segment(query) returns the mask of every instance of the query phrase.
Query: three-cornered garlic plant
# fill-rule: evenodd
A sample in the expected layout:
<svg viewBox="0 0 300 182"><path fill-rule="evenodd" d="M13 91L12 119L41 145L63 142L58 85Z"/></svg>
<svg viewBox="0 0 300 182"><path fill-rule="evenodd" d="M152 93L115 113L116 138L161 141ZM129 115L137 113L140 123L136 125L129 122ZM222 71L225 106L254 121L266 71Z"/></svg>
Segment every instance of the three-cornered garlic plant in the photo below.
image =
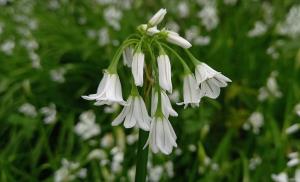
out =
<svg viewBox="0 0 300 182"><path fill-rule="evenodd" d="M147 149L148 145L154 153L160 152L164 154L170 154L177 145L176 141L177 137L173 128L169 120L169 116L178 117L177 112L173 109L167 93L171 94L173 90L171 64L173 61L178 60L183 69L183 101L177 105L184 105L185 109L189 104L193 107L198 106L202 97L207 97L215 99L219 96L221 87L226 87L231 80L213 69L205 63L198 61L188 49L193 46L189 42L177 33L165 28L159 29L156 27L160 24L167 12L166 9L161 9L145 24L139 25L136 32L128 37L121 45L115 54L108 68L104 71L104 75L98 87L96 94L81 97L87 100L94 100L96 105L110 105L116 103L123 105L124 107L120 114L116 117L112 123L113 126L123 124L125 128L137 127L141 129L139 135L137 171L140 168L146 168L145 163L139 165L147 155ZM131 81L123 80L131 84L131 92L126 102L123 100L121 84L117 71L120 59L123 54L123 64L131 69L132 77ZM170 47L168 43L176 45L182 48L186 54L185 58L181 57L175 49ZM195 73L191 72L190 65L195 68ZM171 53L176 59L170 58ZM143 92L142 97L139 92ZM147 113L150 109L150 115ZM149 102L151 99L151 107ZM187 64L188 60L191 63Z"/></svg>

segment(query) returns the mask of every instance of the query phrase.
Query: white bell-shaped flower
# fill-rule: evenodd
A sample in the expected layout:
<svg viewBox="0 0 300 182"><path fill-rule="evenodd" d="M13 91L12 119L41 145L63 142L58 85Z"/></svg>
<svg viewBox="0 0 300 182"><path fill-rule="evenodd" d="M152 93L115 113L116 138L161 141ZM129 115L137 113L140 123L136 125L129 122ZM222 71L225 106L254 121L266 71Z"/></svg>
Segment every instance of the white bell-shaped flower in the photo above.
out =
<svg viewBox="0 0 300 182"><path fill-rule="evenodd" d="M123 64L128 67L131 67L132 63L134 50L132 46L128 46L130 47L126 47L123 52Z"/></svg>
<svg viewBox="0 0 300 182"><path fill-rule="evenodd" d="M157 116L152 119L150 131L148 139L145 145L145 148L148 144L149 145L151 150L155 153L161 152L167 155L171 153L173 149L173 147L177 147L176 141L177 137L174 131L172 126L167 118L158 116L157 118Z"/></svg>
<svg viewBox="0 0 300 182"><path fill-rule="evenodd" d="M122 94L122 90L120 80L118 74L114 73L109 73L108 71L104 71L104 75L97 89L97 90L96 94L91 94L87 96L82 96L83 99L89 100L93 100L98 101L94 104L97 105L103 105L105 104L110 105L114 103L118 103L122 105L123 105L126 103L123 99Z"/></svg>
<svg viewBox="0 0 300 182"><path fill-rule="evenodd" d="M164 10L163 8L161 9L152 16L148 23L148 25L152 27L158 25L163 19L167 12L165 8Z"/></svg>
<svg viewBox="0 0 300 182"><path fill-rule="evenodd" d="M198 63L195 69L195 74L198 86L199 85L200 85L201 95L209 97L214 99L218 97L220 93L220 89L221 87L225 87L227 86L227 82L231 82L231 80L219 72L216 71L204 63Z"/></svg>
<svg viewBox="0 0 300 182"><path fill-rule="evenodd" d="M200 90L197 84L195 77L192 73L185 75L183 82L183 99L184 101L180 103L176 103L179 105L185 105L184 108L185 108L189 105L187 104L191 104L192 107L199 106L199 104L201 100L201 95Z"/></svg>
<svg viewBox="0 0 300 182"><path fill-rule="evenodd" d="M132 72L134 80L136 86L142 86L143 84L143 80L144 64L144 54L142 52L136 51L138 52L134 53L133 58L132 65L131 69L132 67Z"/></svg>
<svg viewBox="0 0 300 182"><path fill-rule="evenodd" d="M192 47L192 45L187 40L182 37L177 33L172 31L164 31L167 33L167 37L166 40L171 43L179 46L186 49Z"/></svg>
<svg viewBox="0 0 300 182"><path fill-rule="evenodd" d="M178 116L178 114L172 107L170 100L168 96L165 92L166 91L161 90L160 93L161 93L161 97L162 111L163 115L167 118L169 117L169 115L176 117ZM151 104L151 114L153 117L157 109L158 103L158 91L154 91L153 89L152 93Z"/></svg>
<svg viewBox="0 0 300 182"><path fill-rule="evenodd" d="M166 90L170 93L172 93L172 89L171 72L171 66L169 58L166 54L161 54L163 55L158 56L157 60L159 73L159 81L160 87Z"/></svg>
<svg viewBox="0 0 300 182"><path fill-rule="evenodd" d="M127 103L124 107L120 114L116 117L112 123L113 127L114 126L121 124L124 120L124 127L127 128L131 128L135 126L142 129L146 131L149 131L151 118L149 116L147 111L146 106L141 96L137 95L138 96L129 96Z"/></svg>

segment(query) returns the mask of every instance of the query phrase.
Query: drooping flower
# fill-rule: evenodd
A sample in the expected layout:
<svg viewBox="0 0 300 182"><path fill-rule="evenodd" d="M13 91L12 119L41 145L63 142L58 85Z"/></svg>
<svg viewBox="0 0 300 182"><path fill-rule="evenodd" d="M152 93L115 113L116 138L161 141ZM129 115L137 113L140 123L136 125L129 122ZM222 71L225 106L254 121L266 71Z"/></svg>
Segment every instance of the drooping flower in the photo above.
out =
<svg viewBox="0 0 300 182"><path fill-rule="evenodd" d="M123 61L124 65L127 65L125 66L131 67L132 63L134 50L132 46L128 46L130 47L126 47L123 52Z"/></svg>
<svg viewBox="0 0 300 182"><path fill-rule="evenodd" d="M96 100L95 106L96 105L103 105L105 104L110 105L114 103L118 103L122 105L123 105L126 103L123 99L122 94L121 85L119 77L117 73L109 73L108 71L104 71L104 75L97 89L97 90L96 94L91 94L87 96L82 96L83 99L90 100Z"/></svg>
<svg viewBox="0 0 300 182"><path fill-rule="evenodd" d="M165 91L162 90L160 91L161 95L161 102L162 112L164 115L164 116L168 118L169 116L170 115L175 117L178 116L177 112L173 109L170 101L168 96L165 92ZM156 90L152 92L151 105L151 114L153 117L157 109L158 103L158 91Z"/></svg>
<svg viewBox="0 0 300 182"><path fill-rule="evenodd" d="M198 86L194 75L193 74L189 74L184 77L183 86L183 99L184 101L180 103L176 103L179 105L185 105L184 108L185 108L189 105L187 104L191 104L192 107L199 106L199 104L201 100L201 95L200 90Z"/></svg>
<svg viewBox="0 0 300 182"><path fill-rule="evenodd" d="M169 58L166 54L161 54L163 55L158 56L157 60L159 73L159 81L160 87L166 90L170 93L172 92L171 72L171 66Z"/></svg>
<svg viewBox="0 0 300 182"><path fill-rule="evenodd" d="M186 49L192 47L192 46L187 40L182 37L177 33L172 31L165 30L166 34L167 32L167 36L166 40L171 43L179 46Z"/></svg>
<svg viewBox="0 0 300 182"><path fill-rule="evenodd" d="M133 56L132 66L131 69L132 67L132 72L134 80L136 86L142 86L143 84L143 77L144 61L144 55L143 53L138 51L139 52L136 52Z"/></svg>
<svg viewBox="0 0 300 182"><path fill-rule="evenodd" d="M148 139L145 146L149 145L151 149L154 153L158 153L159 151L167 155L171 153L173 149L173 147L177 147L176 141L177 137L168 119L164 118L166 117L155 116L152 121L151 123L151 127Z"/></svg>
<svg viewBox="0 0 300 182"><path fill-rule="evenodd" d="M163 19L167 12L166 9L162 9L164 8L160 9L157 13L152 16L148 23L149 26L152 27L158 25Z"/></svg>
<svg viewBox="0 0 300 182"><path fill-rule="evenodd" d="M131 128L135 126L135 125L140 128L146 131L149 131L151 118L149 116L147 111L146 106L141 96L137 95L139 96L129 96L128 100L127 101L127 105L125 105L122 111L115 119L112 123L113 127L114 126L121 124L124 120L124 127L127 128Z"/></svg>
<svg viewBox="0 0 300 182"><path fill-rule="evenodd" d="M231 80L225 76L218 72L213 69L206 64L201 62L202 63L197 64L195 70L195 74L197 83L200 87L201 94L202 96L206 96L214 99L218 97L220 93L220 89L221 87L225 87L227 86L227 82L231 82Z"/></svg>

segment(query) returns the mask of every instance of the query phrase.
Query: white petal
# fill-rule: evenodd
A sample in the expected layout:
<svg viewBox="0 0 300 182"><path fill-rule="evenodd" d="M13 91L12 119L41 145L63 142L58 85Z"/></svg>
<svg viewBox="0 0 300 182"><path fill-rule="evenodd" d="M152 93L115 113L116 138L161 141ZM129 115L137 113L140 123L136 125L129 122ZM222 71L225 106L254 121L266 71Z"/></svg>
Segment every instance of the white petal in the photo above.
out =
<svg viewBox="0 0 300 182"><path fill-rule="evenodd" d="M201 91L203 94L203 95L214 99L218 97L220 93L220 88L214 84L209 80L202 82L201 85Z"/></svg>
<svg viewBox="0 0 300 182"><path fill-rule="evenodd" d="M130 107L128 113L125 118L124 125L125 128L133 128L131 127L135 126L136 122L136 120L134 116L135 112L134 114L134 100L133 100L131 105L128 107Z"/></svg>
<svg viewBox="0 0 300 182"><path fill-rule="evenodd" d="M150 119L151 119L148 114L144 101L143 102L142 98L139 98L138 100L139 104L138 102L139 105L137 113L139 113L139 119L137 119L139 127L144 130L147 131L149 131L150 127Z"/></svg>
<svg viewBox="0 0 300 182"><path fill-rule="evenodd" d="M162 89L166 90L171 93L172 91L171 73L171 67L169 57L166 55L161 55L157 58L159 73L159 83Z"/></svg>
<svg viewBox="0 0 300 182"><path fill-rule="evenodd" d="M161 97L163 105L164 114L165 114L167 118L168 116L169 115L174 116L178 116L177 112L173 109L170 101L169 98L165 92L161 91Z"/></svg>
<svg viewBox="0 0 300 182"><path fill-rule="evenodd" d="M163 125L163 121L161 119L157 119L156 126L156 130L157 134L156 143L160 151L164 153L167 153L165 149L165 137Z"/></svg>
<svg viewBox="0 0 300 182"><path fill-rule="evenodd" d="M140 86L144 85L143 84L143 76L144 60L144 54L142 53L135 53L133 57L132 68L132 73L134 78L135 84L135 85Z"/></svg>

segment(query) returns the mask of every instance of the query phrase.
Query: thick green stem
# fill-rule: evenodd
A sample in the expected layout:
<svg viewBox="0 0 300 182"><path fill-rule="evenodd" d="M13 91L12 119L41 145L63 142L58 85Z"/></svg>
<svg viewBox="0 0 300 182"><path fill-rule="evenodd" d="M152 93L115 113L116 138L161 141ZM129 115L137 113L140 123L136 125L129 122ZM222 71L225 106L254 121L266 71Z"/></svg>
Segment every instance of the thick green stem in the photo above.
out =
<svg viewBox="0 0 300 182"><path fill-rule="evenodd" d="M144 182L146 181L147 171L148 152L148 145L145 149L144 146L147 140L148 136L148 132L144 131L140 129L139 132L138 148L136 162L136 170L135 181L138 182Z"/></svg>
<svg viewBox="0 0 300 182"><path fill-rule="evenodd" d="M148 146L144 148L145 145L148 137L148 132L140 129L139 132L139 136L137 152L136 164L136 168L135 181L138 182L146 182L147 170L148 152L149 148ZM150 96L147 90L152 87L151 86L150 80L146 80L144 84L144 92L143 97L147 108L150 108L150 99L149 101Z"/></svg>

